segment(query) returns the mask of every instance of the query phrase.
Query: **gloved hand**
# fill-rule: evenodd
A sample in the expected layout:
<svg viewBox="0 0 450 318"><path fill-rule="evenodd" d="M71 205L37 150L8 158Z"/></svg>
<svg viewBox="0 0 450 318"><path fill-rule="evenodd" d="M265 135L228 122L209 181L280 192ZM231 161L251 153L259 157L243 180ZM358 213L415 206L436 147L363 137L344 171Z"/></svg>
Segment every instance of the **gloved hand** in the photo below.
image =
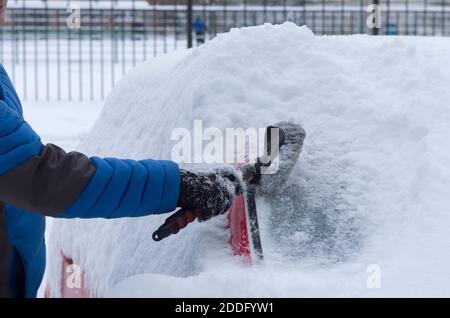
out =
<svg viewBox="0 0 450 318"><path fill-rule="evenodd" d="M210 218L227 212L231 205L236 194L242 194L242 188L239 179L235 170L228 169L226 170L215 170L209 173L198 173L181 169L181 178L180 193L178 201L178 206L187 210L203 210L199 221L204 221Z"/></svg>
<svg viewBox="0 0 450 318"><path fill-rule="evenodd" d="M243 190L242 185L235 170L215 170L209 173L196 173L191 171L181 170L180 193L177 206L181 208L166 219L164 223L154 232L152 236L155 241L159 241L173 234L175 234L197 219L201 222L209 219L214 216L222 214L228 211L234 199L234 196L242 194Z"/></svg>

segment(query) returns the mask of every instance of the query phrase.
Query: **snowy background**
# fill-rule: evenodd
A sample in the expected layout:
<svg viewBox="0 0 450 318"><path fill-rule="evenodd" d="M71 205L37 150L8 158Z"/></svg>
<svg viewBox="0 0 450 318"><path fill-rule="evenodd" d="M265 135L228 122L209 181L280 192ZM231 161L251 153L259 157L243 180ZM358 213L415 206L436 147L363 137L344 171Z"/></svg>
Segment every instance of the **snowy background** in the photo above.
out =
<svg viewBox="0 0 450 318"><path fill-rule="evenodd" d="M149 2L144 0L82 0L71 3L80 5L81 28L68 28L66 23L72 12L67 10L70 0L10 0L9 4L8 17L5 25L0 28L0 59L8 71L22 100L43 101L83 101L104 100L110 90L124 74L139 63L152 57L187 47L187 9L184 0L162 0ZM288 0L215 0L207 1L199 0L194 7L194 15L202 18L207 26L206 39L211 41L217 34L228 32L230 28L257 25L267 22L275 24L291 21L301 25L306 25L318 35L371 34L374 30L367 28L366 20L369 16L366 7L372 0ZM381 25L380 34L450 36L450 2L441 0L381 0Z"/></svg>
<svg viewBox="0 0 450 318"><path fill-rule="evenodd" d="M450 275L447 270L450 252L448 236L450 196L450 143L448 139L450 69L447 62L450 43L447 38L343 36L316 37L306 28L287 24L235 30L191 51L181 51L141 64L126 76L111 93L102 111L99 103L45 105L25 104L26 117L47 142L55 142L69 150L82 140L77 149L91 155L116 156L136 159L169 157L171 148L170 133L176 127L191 128L194 119L202 119L205 126L224 127L263 127L278 120L292 119L303 125L308 134L302 155L287 186L301 195L303 208L296 211L269 198L260 198L258 202L265 259L265 263L248 268L232 256L227 241L226 218L218 218L208 223L192 225L185 231L160 243L151 241L151 234L165 216L110 221L54 221L50 235L48 281L54 296L58 296L60 273L60 248L85 269L87 286L95 296L269 297L357 296L450 296ZM372 268L380 269L381 288L367 288Z"/></svg>

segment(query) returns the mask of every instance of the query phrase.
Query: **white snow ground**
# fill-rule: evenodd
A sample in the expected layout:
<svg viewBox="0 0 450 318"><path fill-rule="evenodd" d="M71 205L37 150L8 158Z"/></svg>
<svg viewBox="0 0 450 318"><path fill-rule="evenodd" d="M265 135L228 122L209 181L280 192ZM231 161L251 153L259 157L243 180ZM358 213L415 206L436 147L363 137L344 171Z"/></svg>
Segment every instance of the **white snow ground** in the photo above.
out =
<svg viewBox="0 0 450 318"><path fill-rule="evenodd" d="M43 143L52 143L57 145L68 151L74 150L78 145L84 136L89 132L102 109L102 102L72 102L68 103L58 102L32 102L28 101L23 103L24 115L34 130L38 132L41 137Z"/></svg>
<svg viewBox="0 0 450 318"><path fill-rule="evenodd" d="M60 266L59 253L61 248L87 271L86 284L96 296L246 297L383 296L450 296L450 247L448 229L450 225L450 143L449 139L450 101L448 54L450 42L447 38L343 36L316 37L307 28L288 23L280 26L269 25L232 31L199 48L164 56L139 66L125 77L111 94L96 124L78 149L88 154L139 159L148 158L169 158L173 142L169 139L173 129L179 127L192 128L194 119L202 119L205 127L263 127L278 120L291 119L302 124L308 133L302 156L288 183L297 187L303 201L305 216L325 211L331 232L329 237L312 240L308 231L296 231L297 224L291 222L284 237L272 237L281 230L273 222L273 215L283 215L284 210L273 210L267 200L258 201L265 263L248 268L230 255L225 216L202 224L194 224L181 233L160 243L152 242L151 234L166 216L109 221L99 220L54 221L49 248L48 281L54 297L59 295ZM368 288L373 281L373 268L380 270L380 288ZM303 243L312 241L310 249Z"/></svg>

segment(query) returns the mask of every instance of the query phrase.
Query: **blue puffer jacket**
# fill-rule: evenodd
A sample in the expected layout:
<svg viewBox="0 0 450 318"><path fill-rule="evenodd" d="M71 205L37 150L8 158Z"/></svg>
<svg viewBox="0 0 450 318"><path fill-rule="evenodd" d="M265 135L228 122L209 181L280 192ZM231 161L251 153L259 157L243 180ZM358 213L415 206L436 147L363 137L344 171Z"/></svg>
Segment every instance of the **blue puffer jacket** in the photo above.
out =
<svg viewBox="0 0 450 318"><path fill-rule="evenodd" d="M43 145L39 137L24 120L20 101L4 68L0 64L0 296L21 297L35 297L45 269L45 215L60 218L109 218L134 217L169 212L176 208L180 185L180 174L178 166L170 161L145 160L141 161L93 158L88 158L82 154L74 152L68 153L53 145Z"/></svg>

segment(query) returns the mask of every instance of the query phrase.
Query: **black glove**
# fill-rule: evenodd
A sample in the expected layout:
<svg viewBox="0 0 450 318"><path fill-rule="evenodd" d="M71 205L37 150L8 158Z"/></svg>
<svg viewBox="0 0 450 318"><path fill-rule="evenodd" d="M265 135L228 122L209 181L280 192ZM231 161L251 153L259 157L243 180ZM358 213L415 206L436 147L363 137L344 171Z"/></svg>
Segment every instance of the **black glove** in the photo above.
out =
<svg viewBox="0 0 450 318"><path fill-rule="evenodd" d="M164 223L154 232L152 236L155 241L159 241L173 234L175 234L197 219L201 222L209 219L214 216L222 214L228 211L234 199L234 196L242 194L242 186L234 169L229 169L225 170L215 170L209 173L196 173L184 170L180 170L180 192L177 206L181 208L166 219Z"/></svg>
<svg viewBox="0 0 450 318"><path fill-rule="evenodd" d="M242 187L236 174L235 170L228 169L226 170L215 170L209 173L197 173L185 170L181 170L181 178L180 193L178 201L178 206L188 210L203 210L199 221L204 221L210 218L227 212L231 205L236 194L242 194Z"/></svg>

